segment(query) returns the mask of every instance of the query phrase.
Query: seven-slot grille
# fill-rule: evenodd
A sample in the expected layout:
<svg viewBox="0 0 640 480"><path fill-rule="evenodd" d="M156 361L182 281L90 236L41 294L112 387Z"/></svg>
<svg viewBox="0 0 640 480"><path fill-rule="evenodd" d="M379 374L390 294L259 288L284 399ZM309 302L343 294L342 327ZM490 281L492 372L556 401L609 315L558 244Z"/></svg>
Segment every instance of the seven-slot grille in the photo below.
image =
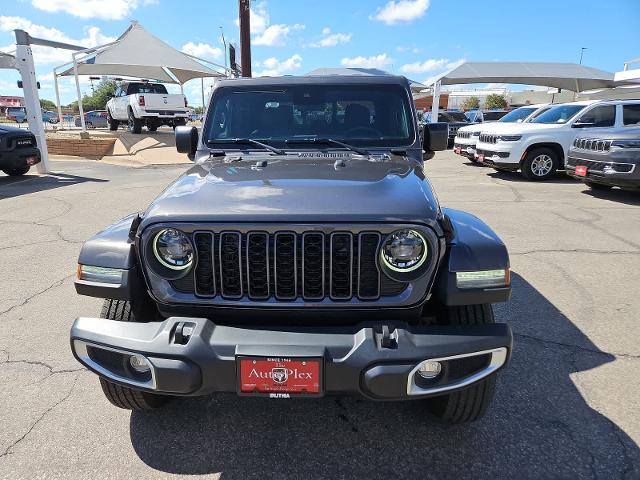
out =
<svg viewBox="0 0 640 480"><path fill-rule="evenodd" d="M232 231L197 231L192 234L196 256L196 263L193 269L194 294L199 297L221 297L225 299L239 299L245 297L251 300L266 300L271 298L281 301L291 301L299 298L308 301L321 301L327 298L337 301L355 298L362 300L374 300L385 294L394 295L403 290L402 284L381 279L377 261L378 249L383 236L379 233L365 231L358 233L336 231L330 234L316 231L299 232L283 231L272 232L252 231L244 233Z"/></svg>
<svg viewBox="0 0 640 480"><path fill-rule="evenodd" d="M472 134L472 132L466 131L457 131L457 135L459 138L463 138L466 139L471 138Z"/></svg>
<svg viewBox="0 0 640 480"><path fill-rule="evenodd" d="M480 142L493 144L497 143L497 139L498 137L497 135L489 134L480 134L479 139Z"/></svg>
<svg viewBox="0 0 640 480"><path fill-rule="evenodd" d="M575 148L587 150L598 151L604 152L609 151L612 143L612 141L595 139L581 138L577 138L573 144Z"/></svg>

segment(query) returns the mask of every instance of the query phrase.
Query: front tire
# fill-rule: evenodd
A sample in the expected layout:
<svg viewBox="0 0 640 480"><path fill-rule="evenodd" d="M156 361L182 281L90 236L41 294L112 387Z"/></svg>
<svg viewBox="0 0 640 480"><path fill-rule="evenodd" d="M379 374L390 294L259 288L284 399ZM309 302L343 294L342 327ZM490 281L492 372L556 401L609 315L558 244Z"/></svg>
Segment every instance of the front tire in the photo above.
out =
<svg viewBox="0 0 640 480"><path fill-rule="evenodd" d="M111 115L109 110L107 110L107 121L109 126L109 130L113 131L117 130L119 125L119 121L114 119Z"/></svg>
<svg viewBox="0 0 640 480"><path fill-rule="evenodd" d="M142 130L142 120L140 119L135 118L134 114L132 110L129 110L128 115L128 128L131 133L136 134L140 134Z"/></svg>
<svg viewBox="0 0 640 480"><path fill-rule="evenodd" d="M26 166L22 167L13 168L1 169L4 173L10 176L21 176L25 174L30 170L30 166Z"/></svg>
<svg viewBox="0 0 640 480"><path fill-rule="evenodd" d="M494 374L463 390L425 400L431 413L445 423L458 424L476 421L483 417L494 396L496 378ZM450 325L478 325L494 323L493 309L490 304L447 307L444 314L439 323Z"/></svg>
<svg viewBox="0 0 640 480"><path fill-rule="evenodd" d="M115 384L101 377L99 378L104 395L110 403L119 408L137 411L150 411L161 407L167 403L170 398L166 396L146 392ZM129 301L106 299L103 305L101 313L101 318L126 322L137 322Z"/></svg>
<svg viewBox="0 0 640 480"><path fill-rule="evenodd" d="M524 177L530 181L545 181L552 177L555 173L559 164L559 159L557 154L555 151L548 148L536 148L529 152L526 157L521 166L521 170Z"/></svg>

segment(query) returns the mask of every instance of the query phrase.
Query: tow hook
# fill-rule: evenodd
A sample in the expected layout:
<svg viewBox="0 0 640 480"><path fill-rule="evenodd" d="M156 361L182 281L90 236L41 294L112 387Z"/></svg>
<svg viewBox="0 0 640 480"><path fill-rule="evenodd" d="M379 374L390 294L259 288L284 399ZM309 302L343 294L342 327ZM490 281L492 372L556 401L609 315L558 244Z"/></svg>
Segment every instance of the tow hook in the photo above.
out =
<svg viewBox="0 0 640 480"><path fill-rule="evenodd" d="M393 349L398 349L398 332L394 327L391 331L387 325L382 325L382 333L380 337L380 345L382 348Z"/></svg>
<svg viewBox="0 0 640 480"><path fill-rule="evenodd" d="M177 322L174 333L174 344L186 345L188 342L192 334L196 324L189 322Z"/></svg>

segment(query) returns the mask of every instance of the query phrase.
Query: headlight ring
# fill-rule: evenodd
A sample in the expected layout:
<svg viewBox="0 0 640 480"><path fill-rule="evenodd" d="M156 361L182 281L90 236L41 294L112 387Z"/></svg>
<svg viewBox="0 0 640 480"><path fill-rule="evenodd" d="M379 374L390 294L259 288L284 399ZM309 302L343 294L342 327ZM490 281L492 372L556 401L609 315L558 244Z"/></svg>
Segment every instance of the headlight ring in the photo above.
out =
<svg viewBox="0 0 640 480"><path fill-rule="evenodd" d="M190 268L193 263L194 253L194 249L188 236L179 230L171 228L166 228L159 231L153 238L151 247L156 260L164 267L174 271L181 272Z"/></svg>
<svg viewBox="0 0 640 480"><path fill-rule="evenodd" d="M380 249L380 263L387 276L400 281L408 281L420 277L424 272L424 266L428 265L427 261L430 256L430 247L429 243L423 234L414 229L403 229L395 231L386 237Z"/></svg>

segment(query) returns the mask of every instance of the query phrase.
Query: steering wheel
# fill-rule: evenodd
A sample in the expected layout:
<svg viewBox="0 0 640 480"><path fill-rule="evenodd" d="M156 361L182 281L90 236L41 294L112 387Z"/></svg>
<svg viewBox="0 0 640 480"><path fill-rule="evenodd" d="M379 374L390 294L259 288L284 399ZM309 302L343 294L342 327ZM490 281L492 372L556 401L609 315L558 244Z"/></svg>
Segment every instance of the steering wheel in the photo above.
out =
<svg viewBox="0 0 640 480"><path fill-rule="evenodd" d="M376 129L372 127L358 126L359 127L354 127L347 130L344 133L345 136L351 136L355 133L359 131L372 133L376 136L381 137L383 136L383 133Z"/></svg>

